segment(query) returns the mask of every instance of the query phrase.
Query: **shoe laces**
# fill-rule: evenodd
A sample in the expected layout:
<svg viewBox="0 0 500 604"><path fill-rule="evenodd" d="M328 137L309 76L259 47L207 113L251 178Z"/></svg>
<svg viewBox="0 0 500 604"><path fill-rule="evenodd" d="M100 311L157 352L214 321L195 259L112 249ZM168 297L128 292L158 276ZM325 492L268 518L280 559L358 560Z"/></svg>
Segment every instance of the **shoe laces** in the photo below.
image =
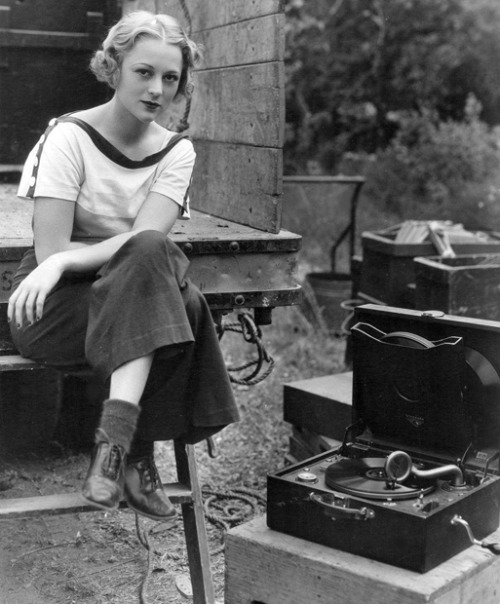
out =
<svg viewBox="0 0 500 604"><path fill-rule="evenodd" d="M148 456L143 458L136 462L136 464L142 471L144 478L147 478L151 483L154 491L161 485L159 474L156 465L152 456Z"/></svg>
<svg viewBox="0 0 500 604"><path fill-rule="evenodd" d="M113 480L116 480L119 476L121 467L123 466L126 454L124 449L118 444L111 442L105 431L100 428L97 431L97 442L106 444L109 446L108 453L105 460L103 461L102 472L108 477Z"/></svg>

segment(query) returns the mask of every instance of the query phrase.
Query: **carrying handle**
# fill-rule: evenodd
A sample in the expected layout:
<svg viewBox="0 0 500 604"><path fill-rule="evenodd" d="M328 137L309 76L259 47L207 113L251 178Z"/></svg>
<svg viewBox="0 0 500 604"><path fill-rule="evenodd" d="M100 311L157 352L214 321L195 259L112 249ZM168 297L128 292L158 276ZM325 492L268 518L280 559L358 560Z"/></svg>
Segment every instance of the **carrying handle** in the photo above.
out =
<svg viewBox="0 0 500 604"><path fill-rule="evenodd" d="M369 520L375 518L375 513L372 509L367 507L357 508L349 508L342 506L336 505L334 501L325 501L322 496L312 492L309 496L310 501L322 507L324 512L333 520L345 519L356 520Z"/></svg>

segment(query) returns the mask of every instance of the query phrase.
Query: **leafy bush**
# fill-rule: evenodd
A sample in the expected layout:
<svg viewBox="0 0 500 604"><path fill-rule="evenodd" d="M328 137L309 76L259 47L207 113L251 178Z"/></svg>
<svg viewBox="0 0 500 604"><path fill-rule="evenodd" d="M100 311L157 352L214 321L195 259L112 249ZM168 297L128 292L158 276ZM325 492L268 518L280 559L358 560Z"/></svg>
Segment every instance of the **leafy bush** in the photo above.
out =
<svg viewBox="0 0 500 604"><path fill-rule="evenodd" d="M500 130L491 129L479 119L480 108L474 98L470 98L467 104L465 121L460 122L450 121L440 122L431 113L409 114L401 117L399 131L387 148L379 153L367 176L367 193L382 209L394 212L404 219L447 219L463 223L468 228L500 228Z"/></svg>
<svg viewBox="0 0 500 604"><path fill-rule="evenodd" d="M341 0L285 0L286 28L285 72L286 76L286 139L284 148L285 174L305 174L308 160L315 159L325 173L335 173L344 153L374 153L385 147L394 136L397 124L390 117L396 112L421 111L423 107L433 108L440 120L463 120L466 97L472 92L482 103L481 119L489 125L500 124L500 71L496 67L500 61L500 2L496 0Z"/></svg>

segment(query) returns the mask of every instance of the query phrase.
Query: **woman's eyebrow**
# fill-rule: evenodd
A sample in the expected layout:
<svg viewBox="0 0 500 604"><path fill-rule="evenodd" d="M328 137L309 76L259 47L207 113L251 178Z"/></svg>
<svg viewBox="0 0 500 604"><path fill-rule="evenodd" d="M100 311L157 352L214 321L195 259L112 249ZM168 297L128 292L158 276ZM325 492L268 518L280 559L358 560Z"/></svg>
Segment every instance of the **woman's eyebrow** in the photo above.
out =
<svg viewBox="0 0 500 604"><path fill-rule="evenodd" d="M136 67L140 66L142 67L146 67L150 69L155 69L155 67L147 63L143 62L138 62L134 64L132 64L132 67ZM167 74L174 73L179 75L181 72L175 68L171 68L166 70L164 73Z"/></svg>

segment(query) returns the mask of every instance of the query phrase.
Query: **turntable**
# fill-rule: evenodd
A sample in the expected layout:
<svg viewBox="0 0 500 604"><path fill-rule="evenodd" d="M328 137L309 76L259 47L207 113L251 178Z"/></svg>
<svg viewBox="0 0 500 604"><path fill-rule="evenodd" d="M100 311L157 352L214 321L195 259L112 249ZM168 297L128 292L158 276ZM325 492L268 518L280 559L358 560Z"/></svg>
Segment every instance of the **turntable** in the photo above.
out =
<svg viewBox="0 0 500 604"><path fill-rule="evenodd" d="M473 544L482 545L497 554L500 547L485 539L499 527L500 505L499 449L500 435L500 323L371 305L356 308L353 336L353 422L346 432L342 446L268 476L267 524L272 529L414 571L425 572Z"/></svg>

